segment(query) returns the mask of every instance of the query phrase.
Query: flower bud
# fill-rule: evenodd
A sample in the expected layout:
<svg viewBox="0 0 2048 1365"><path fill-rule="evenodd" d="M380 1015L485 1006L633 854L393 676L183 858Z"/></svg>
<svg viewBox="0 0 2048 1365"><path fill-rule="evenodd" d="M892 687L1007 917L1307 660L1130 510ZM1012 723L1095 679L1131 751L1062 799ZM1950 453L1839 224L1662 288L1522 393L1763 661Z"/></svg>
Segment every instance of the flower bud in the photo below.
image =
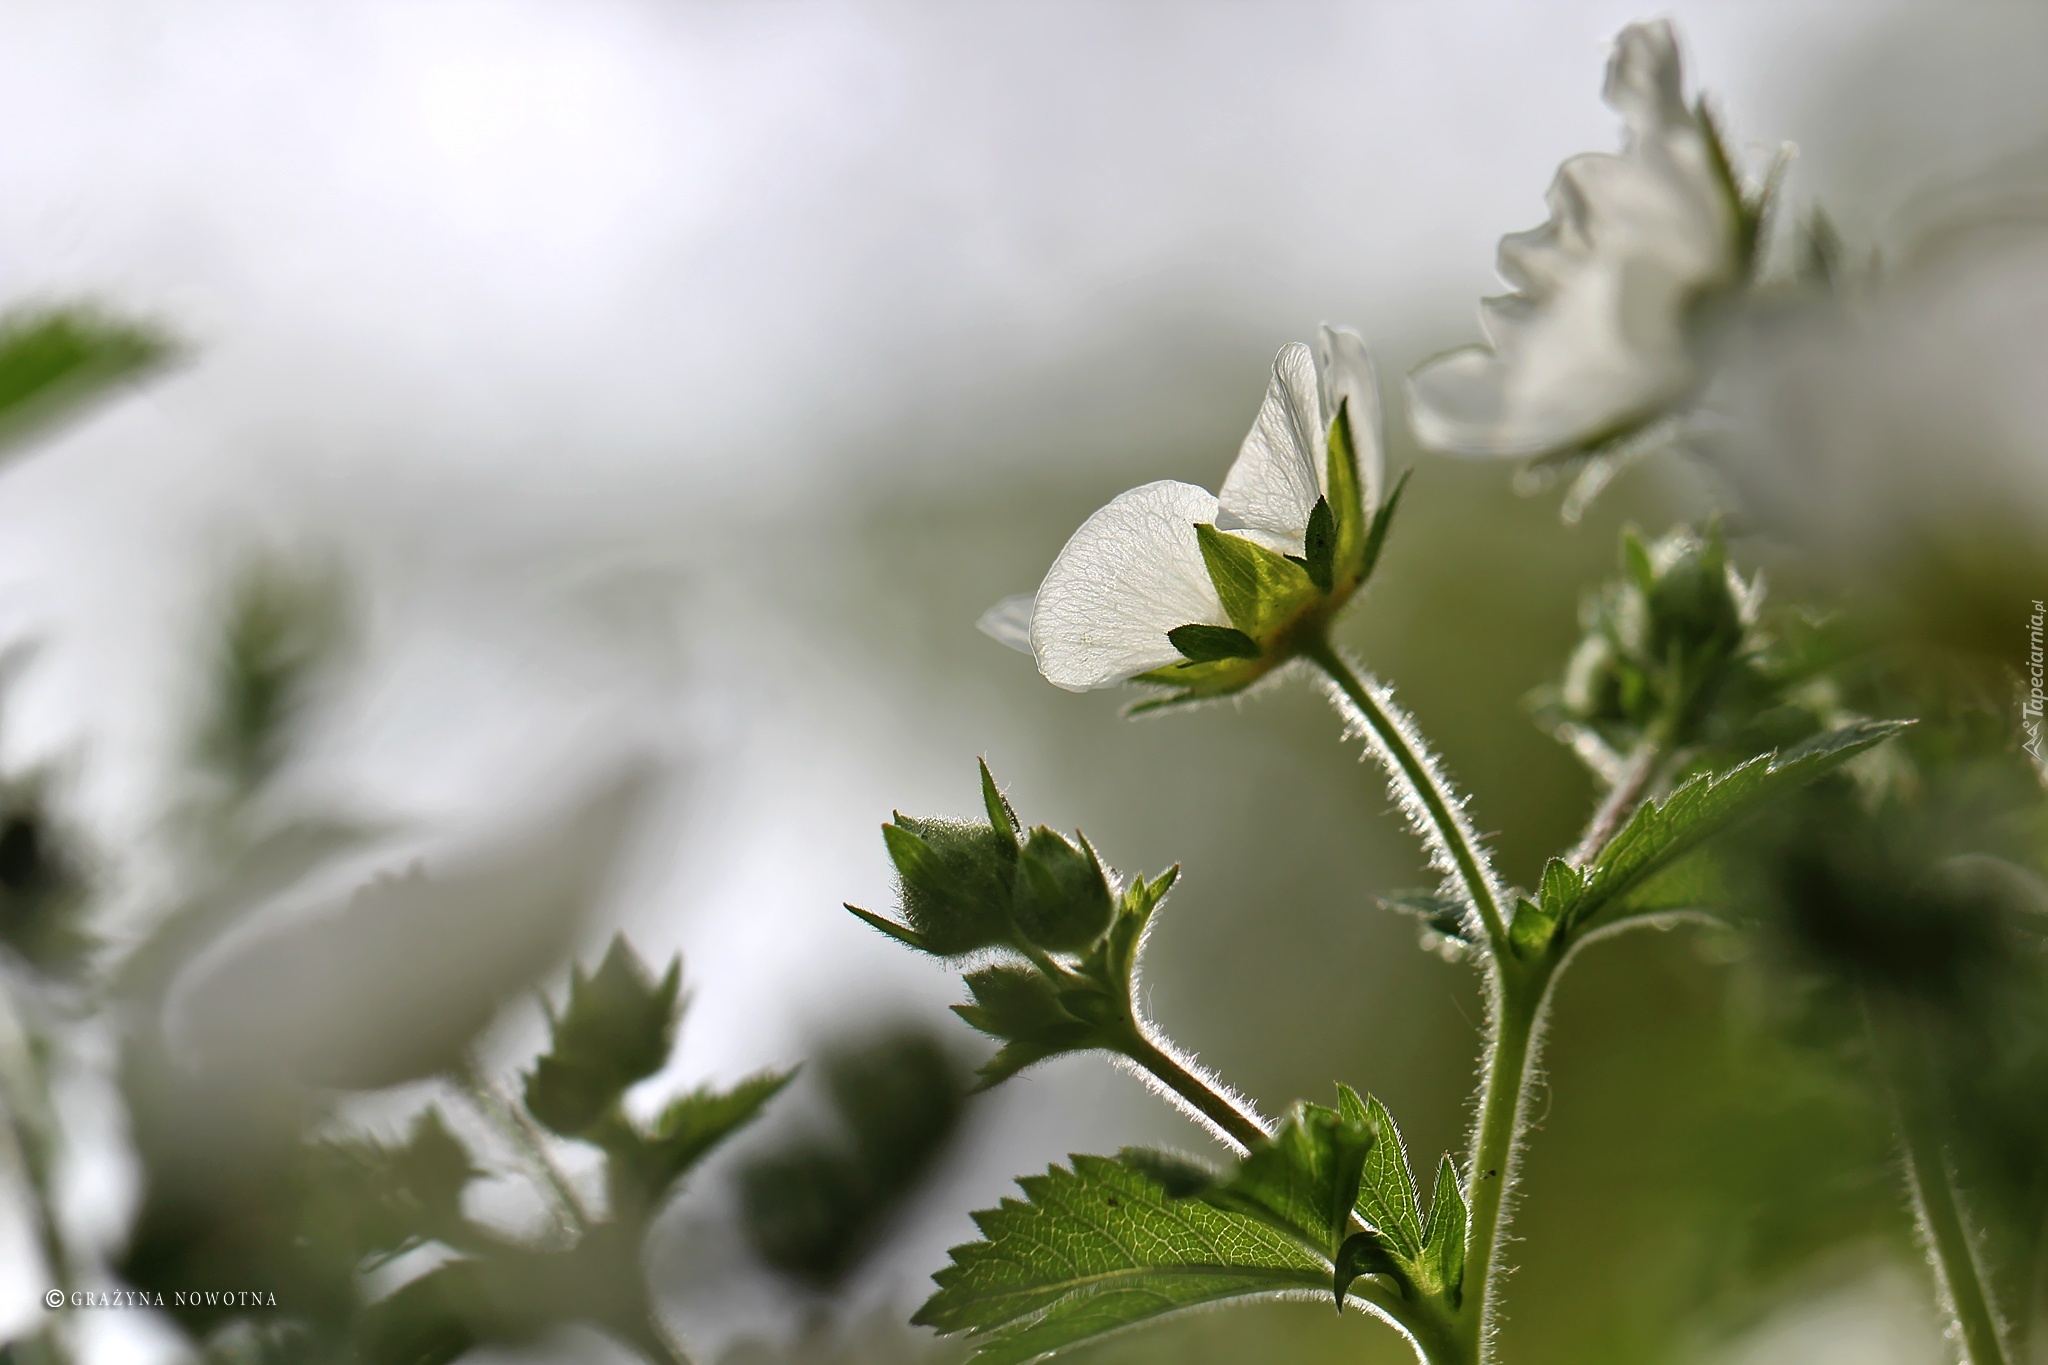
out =
<svg viewBox="0 0 2048 1365"><path fill-rule="evenodd" d="M941 956L957 956L1000 944L1012 938L1010 911L1019 853L1013 837L986 824L908 817L898 813L893 823L883 826L883 835L900 878L903 915L928 950Z"/></svg>
<svg viewBox="0 0 2048 1365"><path fill-rule="evenodd" d="M1084 838L1079 849L1053 830L1043 826L1033 829L1019 856L1013 913L1017 928L1034 945L1052 951L1077 951L1090 945L1108 929L1114 913L1114 897L1101 865Z"/></svg>

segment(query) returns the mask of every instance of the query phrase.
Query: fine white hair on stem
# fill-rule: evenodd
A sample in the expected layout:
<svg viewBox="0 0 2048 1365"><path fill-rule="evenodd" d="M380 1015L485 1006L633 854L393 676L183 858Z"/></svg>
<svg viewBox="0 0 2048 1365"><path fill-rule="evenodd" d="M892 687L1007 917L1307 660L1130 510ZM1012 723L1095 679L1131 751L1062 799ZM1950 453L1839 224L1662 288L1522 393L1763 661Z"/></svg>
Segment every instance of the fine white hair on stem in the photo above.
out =
<svg viewBox="0 0 2048 1365"><path fill-rule="evenodd" d="M1359 682L1422 772L1454 828L1450 832L1442 829L1398 752L1334 678L1326 681L1326 693L1345 723L1345 738L1366 740L1367 749L1385 770L1393 799L1428 852L1431 866L1460 888L1470 919L1479 919L1478 888L1464 886L1466 873L1450 840L1454 834L1475 860L1485 895L1498 908L1505 898L1482 842L1466 815L1466 798L1457 792L1410 715L1396 703L1391 688L1352 664ZM1477 932L1485 927L1476 922L1468 927Z"/></svg>
<svg viewBox="0 0 2048 1365"><path fill-rule="evenodd" d="M1158 1030L1140 1013L1135 1016L1135 1025L1144 1041L1254 1125L1270 1133L1273 1126L1263 1118L1251 1100ZM1225 1146L1242 1154L1246 1148L1240 1140L1140 1062L1122 1053L1111 1053L1112 1061L1137 1076L1153 1092L1194 1120Z"/></svg>

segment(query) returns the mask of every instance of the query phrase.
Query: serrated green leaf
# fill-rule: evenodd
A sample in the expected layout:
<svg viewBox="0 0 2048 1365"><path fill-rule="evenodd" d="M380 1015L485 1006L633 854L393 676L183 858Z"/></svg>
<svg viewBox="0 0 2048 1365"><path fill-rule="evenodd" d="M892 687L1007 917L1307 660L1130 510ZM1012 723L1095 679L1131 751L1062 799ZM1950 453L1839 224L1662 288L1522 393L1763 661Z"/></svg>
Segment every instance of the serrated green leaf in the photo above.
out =
<svg viewBox="0 0 2048 1365"><path fill-rule="evenodd" d="M1358 1196L1363 1167L1377 1138L1366 1119L1314 1104L1296 1103L1271 1139L1249 1152L1228 1179L1202 1196L1210 1204L1260 1219L1332 1258L1349 1232L1349 1218Z"/></svg>
<svg viewBox="0 0 2048 1365"><path fill-rule="evenodd" d="M49 422L105 394L115 386L161 365L174 349L164 334L84 308L16 312L0 320L0 448L12 445Z"/></svg>
<svg viewBox="0 0 2048 1365"><path fill-rule="evenodd" d="M1177 627L1167 632L1169 641L1187 660L1197 663L1210 663L1233 659L1258 659L1263 653L1258 643L1243 631L1230 627L1194 623Z"/></svg>
<svg viewBox="0 0 2048 1365"><path fill-rule="evenodd" d="M1320 596L1303 566L1244 537L1219 531L1211 524L1196 525L1198 545L1227 615L1239 630L1256 639L1288 621Z"/></svg>
<svg viewBox="0 0 2048 1365"><path fill-rule="evenodd" d="M1378 1135L1363 1168L1356 1208L1358 1215L1387 1239L1390 1246L1412 1263L1420 1258L1424 1241L1421 1210L1404 1140L1390 1113L1375 1096L1362 1101L1349 1087L1339 1086L1340 1107L1347 1116L1371 1128Z"/></svg>
<svg viewBox="0 0 2048 1365"><path fill-rule="evenodd" d="M1642 885L1648 878L1767 803L1835 769L1904 728L1905 722L1863 721L1826 733L1786 750L1757 757L1725 773L1695 776L1660 803L1646 802L1597 855L1578 894L1546 909L1565 926L1579 928Z"/></svg>
<svg viewBox="0 0 2048 1365"><path fill-rule="evenodd" d="M1464 1246L1467 1216L1466 1200L1452 1159L1446 1154L1440 1161L1429 1213L1423 1228L1423 1248L1420 1263L1424 1273L1434 1280L1433 1288L1444 1294L1455 1309L1460 1303L1464 1264Z"/></svg>
<svg viewBox="0 0 2048 1365"><path fill-rule="evenodd" d="M1200 1305L1250 1297L1329 1288L1331 1264L1260 1221L1192 1199L1174 1199L1152 1175L1115 1159L1075 1156L1071 1169L1058 1167L1018 1181L1027 1197L975 1215L985 1240L953 1249L953 1263L935 1275L939 1288L912 1320L948 1334L965 1333L983 1365L1019 1365L1061 1348Z"/></svg>

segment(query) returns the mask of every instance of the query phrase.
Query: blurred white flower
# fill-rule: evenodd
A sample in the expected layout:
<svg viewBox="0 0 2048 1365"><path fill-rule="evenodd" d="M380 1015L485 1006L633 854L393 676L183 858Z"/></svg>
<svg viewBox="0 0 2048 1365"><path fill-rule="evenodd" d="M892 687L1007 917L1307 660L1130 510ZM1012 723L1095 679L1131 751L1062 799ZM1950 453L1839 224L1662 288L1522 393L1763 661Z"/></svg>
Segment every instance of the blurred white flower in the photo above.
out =
<svg viewBox="0 0 2048 1365"><path fill-rule="evenodd" d="M180 1051L207 1072L250 1078L280 1078L342 1089L378 1089L459 1067L467 1049L502 1006L565 958L603 896L655 788L655 772L639 765L619 770L543 826L485 848L431 878L419 870L373 880L332 913L239 940L194 966L178 983L166 1010L166 1029Z"/></svg>
<svg viewBox="0 0 2048 1365"><path fill-rule="evenodd" d="M1281 349L1264 403L1218 494L1179 481L1159 481L1125 492L1088 519L1062 549L1036 594L1006 599L982 617L984 632L1034 656L1043 675L1060 687L1079 691L1137 680L1176 688L1183 695L1218 695L1244 687L1288 657L1287 640L1309 618L1321 619L1350 596L1369 570L1370 520L1380 505L1383 465L1376 380L1363 340L1351 330L1324 327L1317 352L1298 342ZM1340 412L1346 413L1350 448L1331 437Z"/></svg>
<svg viewBox="0 0 2048 1365"><path fill-rule="evenodd" d="M1619 36L1606 75L1604 98L1624 119L1627 134L1621 154L1588 153L1565 161L1548 192L1549 222L1501 239L1497 271L1515 292L1483 301L1482 326L1491 344L1460 348L1424 363L1409 379L1410 413L1417 437L1428 447L1454 455L1523 458L1587 449L1634 430L1682 401L1696 385L1697 367L1687 324L1702 297L1739 284L1748 273L1756 214L1745 202L1705 109L1685 102L1677 40L1668 21L1628 26Z"/></svg>

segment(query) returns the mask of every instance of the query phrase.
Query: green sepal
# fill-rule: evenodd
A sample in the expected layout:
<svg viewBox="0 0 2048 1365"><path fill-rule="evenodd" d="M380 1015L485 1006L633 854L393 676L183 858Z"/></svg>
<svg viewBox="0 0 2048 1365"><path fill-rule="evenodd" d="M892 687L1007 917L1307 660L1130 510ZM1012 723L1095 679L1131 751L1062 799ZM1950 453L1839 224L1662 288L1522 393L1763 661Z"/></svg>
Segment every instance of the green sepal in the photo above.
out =
<svg viewBox="0 0 2048 1365"><path fill-rule="evenodd" d="M1378 1233L1369 1230L1356 1232L1345 1239L1333 1260L1333 1293L1340 1313L1350 1285L1363 1275L1380 1275L1390 1279L1404 1298L1412 1298L1414 1287L1406 1268L1396 1257Z"/></svg>
<svg viewBox="0 0 2048 1365"><path fill-rule="evenodd" d="M1332 583L1324 588L1327 593L1340 581L1354 586L1368 575L1365 553L1371 516L1363 506L1363 493L1358 474L1355 442L1346 399L1328 431L1326 467L1327 504L1333 516Z"/></svg>
<svg viewBox="0 0 2048 1365"><path fill-rule="evenodd" d="M1377 1138L1370 1123L1319 1105L1296 1103L1271 1139L1253 1148L1228 1179L1200 1196L1213 1206L1258 1218L1327 1257L1334 1257L1347 1234L1366 1160Z"/></svg>
<svg viewBox="0 0 2048 1365"><path fill-rule="evenodd" d="M1375 1096L1362 1101L1348 1086L1339 1086L1340 1109L1351 1121L1368 1126L1378 1135L1363 1169L1355 1212L1371 1227L1379 1232L1396 1252L1412 1264L1420 1258L1424 1241L1422 1214L1404 1140L1391 1114Z"/></svg>
<svg viewBox="0 0 2048 1365"><path fill-rule="evenodd" d="M1319 496L1309 516L1305 532L1303 566L1309 578L1319 591L1327 595L1333 589L1337 548L1337 527L1328 499Z"/></svg>
<svg viewBox="0 0 2048 1365"><path fill-rule="evenodd" d="M1031 944L1048 951L1069 952L1086 948L1108 929L1116 910L1114 895L1095 851L1081 835L1079 849L1047 826L1033 829L1019 856L1012 913L1017 928Z"/></svg>
<svg viewBox="0 0 2048 1365"><path fill-rule="evenodd" d="M1420 1263L1425 1275L1434 1280L1433 1289L1444 1297L1455 1310L1462 1304L1467 1204L1452 1158L1446 1154L1440 1160L1430 1209L1423 1230L1423 1248Z"/></svg>
<svg viewBox="0 0 2048 1365"><path fill-rule="evenodd" d="M1177 879L1180 868L1177 863L1149 882L1142 878L1134 878L1121 897L1116 916L1100 949L1101 965L1110 979L1122 982L1127 987L1134 974L1137 954L1150 918Z"/></svg>
<svg viewBox="0 0 2048 1365"><path fill-rule="evenodd" d="M1370 528L1365 536L1360 556L1358 574L1361 582L1369 578L1376 568L1394 517L1412 473L1411 469L1403 471L1395 481L1385 500L1372 516Z"/></svg>
<svg viewBox="0 0 2048 1365"><path fill-rule="evenodd" d="M996 783L985 759L979 759L978 765L984 804L992 828L998 836L1006 838L1014 845L1020 842L1019 833L1020 825L1014 810Z"/></svg>
<svg viewBox="0 0 2048 1365"><path fill-rule="evenodd" d="M909 817L896 813L893 823L882 826L884 839L901 881L903 915L931 951L942 956L959 956L1007 942L1013 934L1010 913L1018 851L1013 832L1008 837L989 825Z"/></svg>
<svg viewBox="0 0 2048 1365"><path fill-rule="evenodd" d="M1303 566L1247 538L1222 532L1210 524L1202 523L1195 526L1199 548L1226 613L1237 628L1256 640L1290 621L1320 596Z"/></svg>
<svg viewBox="0 0 2048 1365"><path fill-rule="evenodd" d="M1188 661L1196 663L1211 663L1234 659L1256 659L1262 657L1262 651L1258 643L1243 631L1230 627L1193 623L1177 627L1167 632L1168 640Z"/></svg>
<svg viewBox="0 0 2048 1365"><path fill-rule="evenodd" d="M952 1006L953 1011L973 1028L1000 1041L1005 1045L979 1069L976 1090L986 1090L1039 1061L1068 1052L1100 1047L1098 1028L1070 1013L1061 1001L1059 988L1034 969L1004 964L970 973L965 978L974 1002Z"/></svg>
<svg viewBox="0 0 2048 1365"><path fill-rule="evenodd" d="M911 929L849 903L844 903L844 908L868 924L896 940L920 952L935 953L923 937Z"/></svg>
<svg viewBox="0 0 2048 1365"><path fill-rule="evenodd" d="M528 1110L549 1129L564 1136L581 1136L610 1112L627 1089L663 1068L672 1048L680 1012L680 957L673 959L659 982L621 936L615 937L596 973L586 977L579 968L572 968L568 999L560 1016L551 1016L551 1046L525 1080L524 1097Z"/></svg>

